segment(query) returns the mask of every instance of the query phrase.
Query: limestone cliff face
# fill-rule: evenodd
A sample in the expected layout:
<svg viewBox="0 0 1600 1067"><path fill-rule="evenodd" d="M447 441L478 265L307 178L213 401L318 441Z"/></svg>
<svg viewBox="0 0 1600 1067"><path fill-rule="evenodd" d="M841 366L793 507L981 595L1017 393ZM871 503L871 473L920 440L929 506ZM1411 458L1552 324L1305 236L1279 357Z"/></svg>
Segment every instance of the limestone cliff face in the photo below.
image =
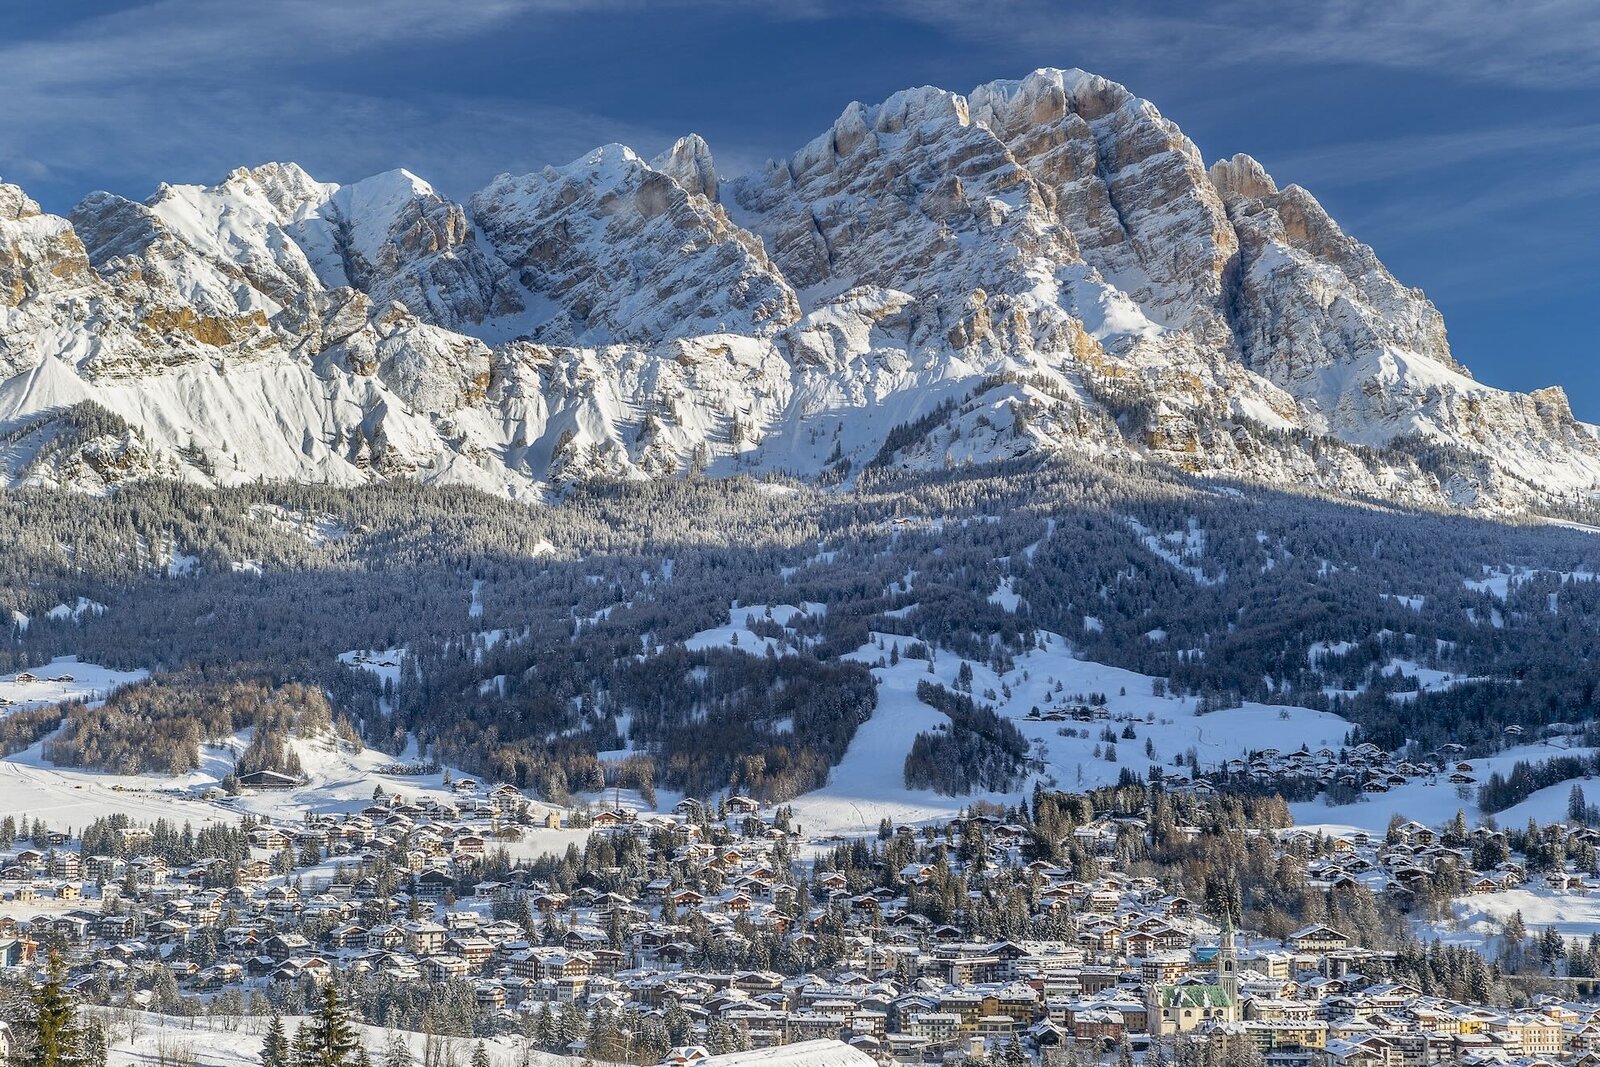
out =
<svg viewBox="0 0 1600 1067"><path fill-rule="evenodd" d="M516 178L504 175L471 199L472 214L525 289L557 310L540 328L540 338L559 343L621 342L644 345L683 337L716 333L768 334L794 320L798 307L793 293L756 238L731 222L726 213L703 194L715 186L704 168L679 169L695 188L687 189L622 146L609 145L567 167Z"/></svg>
<svg viewBox="0 0 1600 1067"><path fill-rule="evenodd" d="M318 213L331 227L340 270L327 265L324 282L350 285L370 295L376 303L398 302L434 324L465 330L486 320L522 312L525 304L504 265L480 243L463 207L437 194L430 185L406 171L392 171L337 190Z"/></svg>
<svg viewBox="0 0 1600 1067"><path fill-rule="evenodd" d="M1135 456L1181 468L1416 503L1498 512L1591 498L1600 488L1600 431L1576 420L1559 388L1518 395L1479 384L1452 354L1442 318L1422 293L1400 283L1302 188L1282 187L1245 154L1212 164L1158 108L1111 81L1081 71L1048 69L960 94L928 86L845 107L829 129L790 156L738 178L720 174L706 141L690 134L650 161L610 144L564 167L496 179L461 205L403 169L340 187L286 162L236 170L215 186L163 186L144 203L98 192L63 219L46 214L18 188L0 184L0 427L9 441L5 477L101 490L130 478L170 474L216 483L277 476L354 483L393 475L457 482L519 496L589 477L669 477L688 471L777 470L845 477L869 462L931 467L1037 453ZM122 422L66 433L67 420L104 409Z"/></svg>
<svg viewBox="0 0 1600 1067"><path fill-rule="evenodd" d="M974 113L1003 139L1016 158L1050 190L1054 208L1074 234L1083 257L1162 325L1182 327L1198 314L1216 315L1221 309L1224 272L1239 247L1223 203L1207 176L1198 148L1153 106L1112 81L1080 71L1040 70L1017 82L993 82L972 92Z"/></svg>

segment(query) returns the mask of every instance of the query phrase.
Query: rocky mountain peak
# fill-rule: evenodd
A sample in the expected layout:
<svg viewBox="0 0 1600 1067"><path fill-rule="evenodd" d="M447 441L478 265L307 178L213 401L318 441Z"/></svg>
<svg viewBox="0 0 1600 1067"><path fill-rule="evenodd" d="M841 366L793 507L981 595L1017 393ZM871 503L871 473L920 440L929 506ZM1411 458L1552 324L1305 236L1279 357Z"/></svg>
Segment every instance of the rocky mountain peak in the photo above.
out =
<svg viewBox="0 0 1600 1067"><path fill-rule="evenodd" d="M669 150L651 161L651 168L669 176L688 192L703 196L712 201L718 200L718 179L710 148L700 135L691 133L675 142Z"/></svg>
<svg viewBox="0 0 1600 1067"><path fill-rule="evenodd" d="M722 207L647 164L626 146L607 145L565 167L517 177L502 175L470 200L471 215L526 290L561 310L539 332L554 342L649 344L698 334L744 332L765 336L794 321L799 313L794 293L771 263L761 241L732 222ZM685 158L694 157L693 145L686 147Z"/></svg>
<svg viewBox="0 0 1600 1067"><path fill-rule="evenodd" d="M20 187L0 182L0 220L16 221L40 214L40 207Z"/></svg>
<svg viewBox="0 0 1600 1067"><path fill-rule="evenodd" d="M1233 157L1213 163L1208 172L1214 186L1230 206L1239 200L1264 198L1275 194L1279 191L1273 180L1260 163L1246 153L1237 153Z"/></svg>
<svg viewBox="0 0 1600 1067"><path fill-rule="evenodd" d="M1303 187L1279 185L1247 154L1204 165L1198 147L1153 105L1113 81L1079 70L1047 68L959 93L926 85L843 108L835 122L788 157L744 177L720 175L704 138L690 134L651 161L616 143L531 175L502 175L461 205L402 168L346 185L320 182L291 162L236 169L215 185L163 185L145 203L97 192L64 219L46 215L16 186L0 186L0 426L12 471L79 469L42 443L54 410L93 399L135 428L150 461L127 468L223 482L264 476L354 482L395 475L458 482L517 496L588 477L662 477L688 470L772 470L842 479L871 462L932 467L1042 453L1136 457L1184 469L1419 503L1501 511L1588 498L1600 490L1600 430L1576 421L1559 389L1517 395L1477 383L1452 355L1441 316L1423 294L1402 284Z"/></svg>
<svg viewBox="0 0 1600 1067"><path fill-rule="evenodd" d="M258 197L273 207L280 225L287 225L313 215L338 188L337 184L317 181L298 164L291 162L268 162L252 168L240 168L230 173L223 185L238 190L245 195Z"/></svg>
<svg viewBox="0 0 1600 1067"><path fill-rule="evenodd" d="M350 284L369 294L376 302L399 302L431 322L453 328L469 327L494 317L521 313L525 308L516 287L505 278L506 268L480 246L463 207L439 195L427 182L406 170L396 169L337 189L318 209L319 218L333 227L333 251L339 261L337 271L330 261L320 269L326 283Z"/></svg>

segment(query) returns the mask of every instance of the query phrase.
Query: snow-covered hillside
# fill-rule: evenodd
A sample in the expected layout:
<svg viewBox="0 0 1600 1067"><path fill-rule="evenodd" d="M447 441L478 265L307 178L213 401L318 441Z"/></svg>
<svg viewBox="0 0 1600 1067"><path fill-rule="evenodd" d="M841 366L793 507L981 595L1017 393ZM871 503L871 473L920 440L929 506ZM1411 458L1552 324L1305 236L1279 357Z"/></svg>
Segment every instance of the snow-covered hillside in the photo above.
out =
<svg viewBox="0 0 1600 1067"><path fill-rule="evenodd" d="M0 810L44 819L52 825L79 826L119 813L144 821L166 819L196 824L235 823L245 813L281 820L289 812L356 812L371 803L374 787L412 797L449 801L455 796L445 776L466 777L459 769L440 768L428 773L399 773L407 764L420 762L414 747L397 759L371 748L358 752L331 734L289 740L305 772L305 781L291 788L226 797L219 786L250 742L250 730L238 735L201 744L199 768L183 775L111 773L52 765L44 756L42 742L0 759ZM585 841L588 831L539 827L527 827L518 839L504 842L513 856L528 858L565 850L568 845ZM539 815L557 810L539 801L529 801ZM115 674L101 670L99 680Z"/></svg>
<svg viewBox="0 0 1600 1067"><path fill-rule="evenodd" d="M115 688L148 677L146 670L122 671L80 661L75 655L54 658L49 664L29 670L0 676L0 717L10 711L26 709L73 700L97 700L105 697ZM99 606L87 601L81 602L89 607L70 607L62 605L50 613L52 618L70 618Z"/></svg>
<svg viewBox="0 0 1600 1067"><path fill-rule="evenodd" d="M1001 675L988 665L935 651L933 661L898 655L911 644L902 636L877 633L849 658L871 665L877 684L877 702L870 718L857 729L842 760L830 773L826 787L793 801L794 816L808 837L871 833L885 817L896 823L948 819L978 800L1010 802L1030 794L1035 784L1075 792L1115 783L1125 767L1143 777L1148 766L1166 764L1191 752L1207 767L1268 747L1284 751L1342 745L1352 725L1337 715L1298 707L1251 703L1198 715L1195 697L1167 695L1158 679L1078 657L1065 636L1040 631L1037 648L1016 658L1014 666ZM918 682L933 681L955 689L964 666L970 673L970 688L1019 729L1029 745L1028 772L1013 791L952 796L906 786L902 770L917 734L948 727L948 716L918 699ZM758 657L782 652L772 638L753 632L743 620L752 616L788 626L795 616L821 605L779 606L732 608L728 624L696 635L685 644L690 648L728 648ZM1032 717L1030 711L1057 707L1074 694L1105 694L1104 719L1086 723L1065 723ZM1109 727L1118 739L1107 744L1101 734Z"/></svg>
<svg viewBox="0 0 1600 1067"><path fill-rule="evenodd" d="M47 215L16 186L0 185L0 473L6 481L102 492L130 479L167 476L225 485L270 478L346 485L403 476L522 497L592 476L663 477L690 471L770 470L841 478L873 462L928 468L1036 453L1136 457L1176 466L1407 502L1499 512L1585 499L1600 486L1600 430L1575 420L1559 388L1517 395L1478 384L1450 352L1441 315L1339 227L1305 189L1281 188L1247 155L1205 166L1199 149L1151 103L1092 73L1047 69L959 94L925 86L846 108L827 131L789 157L743 177L719 176L709 145L691 134L653 161L608 144L563 167L496 179L461 205L404 169L338 187L285 162L236 170L215 186L164 185L143 203L97 192L63 218Z"/></svg>
<svg viewBox="0 0 1600 1067"><path fill-rule="evenodd" d="M255 1067L259 1062L268 1019L261 1016L179 1018L143 1011L96 1011L108 1029L110 1060L133 1067L162 1067L175 1063L201 1067ZM841 1041L824 1039L698 1059L699 1067L870 1067L873 1058ZM556 1056L529 1048L524 1040L507 1035L482 1039L491 1067L577 1067L581 1064L610 1067L609 1063L581 1057ZM359 1024L358 1037L375 1059L396 1038L405 1042L416 1062L423 1062L427 1034ZM454 1062L468 1062L478 1040L446 1037L443 1054ZM283 1021L291 1031L307 1020L289 1015Z"/></svg>

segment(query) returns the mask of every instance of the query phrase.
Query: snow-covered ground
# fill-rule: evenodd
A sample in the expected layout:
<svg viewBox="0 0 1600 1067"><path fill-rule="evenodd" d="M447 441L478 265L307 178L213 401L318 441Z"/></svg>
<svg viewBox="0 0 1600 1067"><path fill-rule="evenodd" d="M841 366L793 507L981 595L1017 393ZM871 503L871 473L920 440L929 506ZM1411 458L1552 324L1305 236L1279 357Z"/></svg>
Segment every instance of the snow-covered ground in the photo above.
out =
<svg viewBox="0 0 1600 1067"><path fill-rule="evenodd" d="M716 1056L700 1061L701 1067L870 1067L876 1062L865 1053L839 1041L831 1039L820 1039L762 1049Z"/></svg>
<svg viewBox="0 0 1600 1067"><path fill-rule="evenodd" d="M81 661L75 655L54 658L49 664L14 674L0 675L0 702L0 713L79 699L91 700L102 699L117 687L146 678L149 674L146 670L121 671ZM19 681L19 674L34 676L32 681Z"/></svg>
<svg viewBox="0 0 1600 1067"><path fill-rule="evenodd" d="M1465 812L1469 825L1476 825L1483 815L1477 805L1477 785L1462 786L1463 796L1441 776L1436 780L1419 777L1379 795L1364 796L1355 803L1335 806L1328 805L1325 798L1290 805L1296 825L1321 826L1330 830L1359 829L1384 832L1393 813L1435 827L1453 818L1458 810ZM1471 760L1473 776L1481 783L1496 771L1507 776L1517 761L1539 762L1560 755L1586 755L1596 750L1582 747L1566 747L1559 740L1518 746L1484 758ZM1530 816L1542 823L1564 820L1572 782L1563 782L1539 791L1522 802L1493 816L1500 825L1524 825Z"/></svg>
<svg viewBox="0 0 1600 1067"><path fill-rule="evenodd" d="M355 669L363 670L376 676L380 683L387 681L398 686L401 668L406 651L404 647L399 648L351 650L342 653L337 657L339 661Z"/></svg>
<svg viewBox="0 0 1600 1067"><path fill-rule="evenodd" d="M946 716L916 699L917 683L929 679L953 688L963 660L943 653L932 663L904 656L913 640L903 636L877 633L850 657L869 664L878 683L877 709L861 727L825 787L794 800L795 816L807 837L872 832L884 817L899 823L948 818L977 799L1004 801L1030 791L1037 780L1068 790L1114 783L1125 766L1143 777L1152 761L1169 767L1175 757L1193 748L1204 766L1256 749L1275 746L1283 751L1341 745L1351 725L1339 716L1302 708L1253 704L1196 716L1194 698L1153 695L1155 678L1076 657L1066 637L1040 631L1041 646L1017 658L1013 669L999 676L983 662L971 662L973 697L1011 719L1029 742L1037 762L1017 793L951 797L904 787L902 768L916 734L949 722ZM766 618L767 607L733 607L728 623L690 637L689 648L726 647L761 656L776 643L749 630L745 617ZM1047 722L1026 718L1033 707L1044 711L1090 693L1104 693L1109 720L1092 724ZM816 605L776 605L770 617L781 625ZM1108 725L1119 735L1112 761L1100 734ZM902 653L898 663L887 663L896 642ZM1130 723L1136 736L1130 741L1119 736ZM1154 758L1145 753L1146 740L1154 746Z"/></svg>
<svg viewBox="0 0 1600 1067"><path fill-rule="evenodd" d="M55 606L47 612L47 617L53 620L62 621L68 620L79 621L86 616L96 616L104 613L107 609L106 605L79 595L72 604L63 603Z"/></svg>
<svg viewBox="0 0 1600 1067"><path fill-rule="evenodd" d="M1390 698L1396 700L1414 700L1419 692L1439 692L1464 684L1479 680L1452 672L1427 667L1413 660L1393 657L1383 666L1383 673L1389 677L1400 676L1416 679L1417 688L1409 691L1390 693Z"/></svg>
<svg viewBox="0 0 1600 1067"><path fill-rule="evenodd" d="M174 1017L145 1012L124 1012L113 1009L92 1009L107 1026L111 1041L108 1060L119 1067L171 1067L188 1063L198 1067L259 1067L261 1047L268 1021L265 1017ZM531 1051L525 1052L521 1038L502 1036L483 1040L493 1067L515 1067L525 1063L537 1067L575 1067L584 1060ZM422 1063L426 1036L422 1033L360 1025L363 1042L376 1063L393 1035L398 1034L407 1042L415 1063ZM444 1062L469 1063L476 1041L472 1038L446 1038ZM284 1024L291 1032L306 1020L296 1017L285 1017Z"/></svg>
<svg viewBox="0 0 1600 1067"><path fill-rule="evenodd" d="M1185 530L1158 535L1130 517L1128 522L1141 542L1150 552L1203 585L1216 585L1224 581L1226 576L1209 576L1195 562L1204 557L1206 545L1206 533L1193 518L1189 520Z"/></svg>
<svg viewBox="0 0 1600 1067"><path fill-rule="evenodd" d="M1587 568L1580 568L1570 571L1547 571L1518 566L1493 568L1484 566L1482 579L1463 579L1463 585L1470 591L1486 593L1503 602L1507 599L1512 588L1541 576L1558 579L1562 582L1591 582L1596 580L1597 572Z"/></svg>
<svg viewBox="0 0 1600 1067"><path fill-rule="evenodd" d="M1587 938L1600 928L1600 896L1571 891L1557 891L1547 887L1531 885L1498 892L1456 898L1452 904L1457 920L1458 932L1487 940L1498 933L1504 921L1519 911L1529 931L1538 932L1551 925L1568 938Z"/></svg>
<svg viewBox="0 0 1600 1067"><path fill-rule="evenodd" d="M54 766L44 759L42 742L0 760L0 811L38 817L53 827L80 830L95 819L122 812L140 823L164 819L194 823L235 822L246 812L280 821L299 820L308 812L355 812L371 803L374 788L381 785L386 792L447 800L457 796L444 780L447 770L455 781L468 776L460 770L443 768L427 776L390 773L398 766L421 761L414 745L398 758L370 748L359 751L330 734L289 740L305 771L306 783L287 790L250 791L229 800L218 795L220 780L232 770L237 756L248 746L251 732L247 729L232 737L200 745L200 767L184 775L149 774L129 775ZM532 858L584 842L588 832L539 828L524 828L520 839L504 842L514 857ZM537 817L555 809L539 801L529 800Z"/></svg>
<svg viewBox="0 0 1600 1067"><path fill-rule="evenodd" d="M904 656L913 641L905 636L877 633L850 657L870 665L879 687L875 712L859 729L825 787L794 800L795 819L809 838L873 832L884 817L898 823L947 819L977 800L1004 802L1031 791L1036 781L1070 791L1114 783L1125 766L1143 778L1152 762L1169 769L1175 757L1193 750L1203 768L1259 749L1341 748L1352 725L1340 716L1304 708L1250 703L1197 716L1194 698L1154 695L1156 678L1076 657L1066 637L1041 631L1039 647L1017 658L1013 669L999 676L982 662L970 661L973 697L1009 717L1030 743L1030 772L1017 792L949 797L904 787L902 768L916 734L947 724L946 716L916 699L917 683L928 679L953 689L963 660L939 651L933 664ZM1454 787L1442 776L1418 779L1347 805L1330 806L1324 798L1291 806L1297 823L1383 831L1394 813L1435 826L1451 819L1459 809L1477 823L1476 785ZM768 618L766 605L734 607L726 624L692 636L689 648L724 647L764 656L777 643L748 629L746 618ZM1495 771L1508 775L1515 762L1590 751L1556 740L1519 746L1471 763L1479 783ZM1545 823L1564 817L1571 782L1547 788L1497 816L1502 824L1522 824L1530 815ZM1096 692L1105 696L1107 719L1089 723L1040 721L1027 717L1033 707L1045 711ZM1422 689L1439 690L1464 681L1460 676L1397 658L1386 669L1416 677ZM775 605L770 617L783 626L812 605ZM1351 644L1322 644L1308 651L1312 660L1349 651ZM1102 733L1109 727L1117 736L1113 761ZM896 643L901 654L898 664L887 662ZM1130 725L1135 737L1121 736Z"/></svg>
<svg viewBox="0 0 1600 1067"><path fill-rule="evenodd" d="M145 1012L89 1008L107 1026L110 1043L108 1060L119 1067L168 1067L191 1064L195 1067L258 1067L268 1019L260 1016L179 1018ZM860 1051L835 1040L816 1040L768 1049L717 1056L701 1061L706 1067L871 1067L873 1060ZM606 1062L553 1055L529 1049L520 1037L502 1036L482 1039L492 1067L572 1067L589 1062L599 1067L616 1067ZM374 1062L380 1061L389 1042L397 1034L409 1046L414 1063L423 1064L426 1035L418 1032L362 1025L358 1027L364 1044ZM477 1038L442 1037L442 1063L466 1064L472 1057ZM285 1016L284 1025L291 1033L306 1021L303 1017Z"/></svg>
<svg viewBox="0 0 1600 1067"><path fill-rule="evenodd" d="M764 656L769 648L779 655L784 650L774 639L756 634L747 626L747 620L752 618L758 622L769 619L786 628L797 615L822 613L827 609L825 604L805 603L798 606L785 604L769 607L762 605L741 607L736 605L730 608L728 624L694 634L684 644L691 651L715 648L730 648Z"/></svg>

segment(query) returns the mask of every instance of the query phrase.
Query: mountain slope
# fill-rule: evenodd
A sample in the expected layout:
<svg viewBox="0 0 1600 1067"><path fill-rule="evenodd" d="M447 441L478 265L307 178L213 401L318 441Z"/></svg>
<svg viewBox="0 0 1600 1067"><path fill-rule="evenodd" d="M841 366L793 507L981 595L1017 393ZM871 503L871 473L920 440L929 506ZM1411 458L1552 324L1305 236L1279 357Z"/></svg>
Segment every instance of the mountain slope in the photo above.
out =
<svg viewBox="0 0 1600 1067"><path fill-rule="evenodd" d="M8 481L102 489L159 472L222 485L263 477L344 484L408 476L524 496L581 479L770 470L838 480L871 463L927 468L1027 455L1132 456L1180 468L1414 503L1496 511L1587 504L1600 484L1600 430L1575 420L1559 388L1524 396L1483 386L1453 357L1439 312L1339 227L1305 189L1281 188L1247 155L1205 166L1198 148L1148 101L1085 71L1043 70L960 94L927 87L846 108L828 130L791 156L743 177L720 176L707 143L690 135L651 162L616 144L540 174L501 177L460 205L403 169L344 186L318 182L292 163L237 170L216 186L164 186L144 204L97 192L64 219L46 215L15 186L0 186L0 452Z"/></svg>

